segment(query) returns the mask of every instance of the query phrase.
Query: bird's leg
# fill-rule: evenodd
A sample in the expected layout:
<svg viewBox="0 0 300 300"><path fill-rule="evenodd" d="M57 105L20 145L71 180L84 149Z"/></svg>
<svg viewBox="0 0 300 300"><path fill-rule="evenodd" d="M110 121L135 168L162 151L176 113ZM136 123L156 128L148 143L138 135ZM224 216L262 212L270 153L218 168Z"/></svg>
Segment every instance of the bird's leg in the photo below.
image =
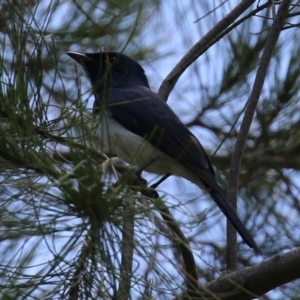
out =
<svg viewBox="0 0 300 300"><path fill-rule="evenodd" d="M142 179L141 173L145 170L158 159L157 157L155 158L153 158L148 161L137 170L135 172L136 180L140 182L137 184L143 186L147 186L147 182L143 177ZM159 196L157 192L155 190L141 187L139 190L141 193L142 194L148 197L154 198L158 198Z"/></svg>
<svg viewBox="0 0 300 300"><path fill-rule="evenodd" d="M157 157L151 159L145 164L136 171L135 174L138 178L143 184L147 185L147 181L141 177L141 173L145 170L158 159ZM155 183L150 186L151 189L154 189L158 186L170 176L173 174L167 173L162 177ZM150 197L157 198L158 198L159 195L158 194L155 190L154 192L156 192Z"/></svg>
<svg viewBox="0 0 300 300"><path fill-rule="evenodd" d="M162 177L160 178L162 179L160 179L155 183L150 186L150 188L153 188L154 189L159 185L170 176L173 174L167 173Z"/></svg>
<svg viewBox="0 0 300 300"><path fill-rule="evenodd" d="M146 186L147 182L146 180L142 178L141 173L145 170L159 158L156 157L154 158L152 158L135 172L135 174L141 181L142 182L143 182Z"/></svg>

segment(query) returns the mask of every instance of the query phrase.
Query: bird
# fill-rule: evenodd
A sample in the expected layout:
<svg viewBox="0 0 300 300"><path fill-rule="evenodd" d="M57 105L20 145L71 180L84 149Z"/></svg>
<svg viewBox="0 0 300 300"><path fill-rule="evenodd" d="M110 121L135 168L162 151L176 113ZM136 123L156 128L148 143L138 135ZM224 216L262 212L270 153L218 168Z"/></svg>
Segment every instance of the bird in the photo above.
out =
<svg viewBox="0 0 300 300"><path fill-rule="evenodd" d="M222 189L217 182L215 172L207 154L199 141L195 136L182 122L166 102L150 88L144 69L138 62L122 53L116 52L80 53L68 50L67 54L83 67L91 83L95 99L93 112L100 120L96 128L96 134L109 146L110 151L129 164L137 166L146 166L145 170L151 173L168 176L173 175L185 178L200 188L206 190L211 196L225 216L226 216L248 246L260 254L260 251L255 241L227 199Z"/></svg>

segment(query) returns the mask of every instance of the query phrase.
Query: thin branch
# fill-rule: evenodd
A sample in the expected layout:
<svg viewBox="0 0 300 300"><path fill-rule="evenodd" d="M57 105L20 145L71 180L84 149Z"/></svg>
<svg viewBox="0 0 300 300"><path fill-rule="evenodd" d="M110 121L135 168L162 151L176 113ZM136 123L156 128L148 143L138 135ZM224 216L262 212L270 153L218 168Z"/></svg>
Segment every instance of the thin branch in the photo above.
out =
<svg viewBox="0 0 300 300"><path fill-rule="evenodd" d="M260 60L253 87L252 91L249 97L240 129L235 146L231 162L229 176L229 187L227 195L228 199L236 210L237 204L237 194L241 162L247 138L254 115L261 93L262 89L274 48L277 42L281 31L284 25L290 4L291 0L284 0L280 6L276 17L271 27L262 56L261 60ZM236 269L237 265L237 239L235 230L231 224L227 221L227 269Z"/></svg>
<svg viewBox="0 0 300 300"><path fill-rule="evenodd" d="M78 263L73 276L68 294L69 296L68 300L76 300L80 299L80 286L82 274L83 274L86 268L87 261L89 258L91 251L92 244L94 234L91 226L90 230L88 232L85 237L81 251L78 259Z"/></svg>
<svg viewBox="0 0 300 300"><path fill-rule="evenodd" d="M132 268L134 249L134 207L135 203L131 203L130 199L124 199L124 207L122 224L123 230L121 248L122 255L120 269L120 279L119 288L116 295L115 299L130 299L132 272Z"/></svg>
<svg viewBox="0 0 300 300"><path fill-rule="evenodd" d="M259 6L246 15L235 22L217 36L208 43L201 51L201 53L199 53L199 56L206 52L207 50L220 40L230 32L248 19L254 16L259 12L267 8L271 5L271 2L268 0L267 2ZM274 4L278 4L280 3L276 3Z"/></svg>
<svg viewBox="0 0 300 300"><path fill-rule="evenodd" d="M184 264L184 270L183 272L186 279L187 293L188 297L192 297L198 294L198 277L196 265L193 254L192 250L190 248L188 241L182 232L178 224L172 215L165 203L161 201L157 207L162 217L165 221L170 230L175 237L168 237L173 240L175 245L179 248Z"/></svg>
<svg viewBox="0 0 300 300"><path fill-rule="evenodd" d="M256 1L254 0L244 0L239 4L210 30L204 37L191 48L188 52L179 62L167 76L161 85L159 89L158 94L162 99L167 100L168 96L178 80L185 70L203 53L203 49L217 36L221 33L241 15L245 11Z"/></svg>

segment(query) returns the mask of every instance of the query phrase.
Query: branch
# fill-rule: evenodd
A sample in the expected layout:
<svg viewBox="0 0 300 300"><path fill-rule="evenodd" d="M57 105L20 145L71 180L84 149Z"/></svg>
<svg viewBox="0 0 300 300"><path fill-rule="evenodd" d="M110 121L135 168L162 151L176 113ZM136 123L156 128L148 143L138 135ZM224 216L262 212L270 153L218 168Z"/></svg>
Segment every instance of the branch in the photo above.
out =
<svg viewBox="0 0 300 300"><path fill-rule="evenodd" d="M263 262L259 264L232 272L225 273L221 275L216 279L208 283L204 286L199 285L198 298L191 298L194 299L207 299L230 300L246 300L255 299L280 286L300 278L300 270L299 266L300 256L300 248L297 248L281 255L277 255L269 260ZM187 295L185 291L184 293L174 299L185 299Z"/></svg>
<svg viewBox="0 0 300 300"><path fill-rule="evenodd" d="M276 44L285 21L291 1L289 0L284 0L282 3L271 27L261 59L258 67L252 91L245 109L245 113L237 139L232 157L229 175L229 187L227 195L229 201L236 210L237 204L237 194L239 177L241 162L248 134L261 93L262 89L274 48ZM227 221L227 269L236 269L237 265L237 241L236 232L232 225Z"/></svg>
<svg viewBox="0 0 300 300"><path fill-rule="evenodd" d="M161 98L167 101L168 96L180 77L187 68L204 52L203 49L206 50L206 46L220 34L242 14L246 10L256 1L254 0L244 0L239 4L210 30L204 37L191 48L188 52L179 62L167 76L161 85L159 89L158 94Z"/></svg>
<svg viewBox="0 0 300 300"><path fill-rule="evenodd" d="M114 298L117 299L130 299L131 286L132 272L132 268L134 249L134 208L135 202L131 203L132 202L125 198L124 201L124 209L122 219L122 226L123 230L122 237L121 250L122 258L121 256L120 275L120 279L119 288Z"/></svg>
<svg viewBox="0 0 300 300"><path fill-rule="evenodd" d="M80 299L80 285L82 281L82 275L86 269L86 265L90 256L91 252L91 247L93 246L93 242L95 242L93 229L92 230L92 225L85 237L81 251L78 259L78 263L77 265L72 279L70 288L68 292L69 297L67 298L70 300L76 300Z"/></svg>
<svg viewBox="0 0 300 300"><path fill-rule="evenodd" d="M281 255L277 255L271 259L254 266L246 268L230 273L221 275L219 278L208 283L206 286L209 290L217 294L219 300L238 300L242 299L244 300L253 299L259 297L279 286L300 278L300 270L299 266L300 256L300 247Z"/></svg>
<svg viewBox="0 0 300 300"><path fill-rule="evenodd" d="M173 217L165 203L161 201L159 205L157 205L158 210L159 210L162 217L165 221L170 230L174 236L174 237L169 236L170 239L173 239L174 245L178 247L182 256L184 264L184 270L183 272L186 278L187 294L188 299L191 299L193 296L198 295L198 277L196 265L193 254L192 250L190 248L188 240L185 237L176 221Z"/></svg>

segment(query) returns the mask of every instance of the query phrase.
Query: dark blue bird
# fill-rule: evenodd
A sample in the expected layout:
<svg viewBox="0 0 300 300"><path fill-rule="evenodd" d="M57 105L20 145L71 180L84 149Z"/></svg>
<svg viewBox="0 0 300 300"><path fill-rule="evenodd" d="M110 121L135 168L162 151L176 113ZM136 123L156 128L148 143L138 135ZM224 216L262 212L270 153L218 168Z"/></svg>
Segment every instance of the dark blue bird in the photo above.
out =
<svg viewBox="0 0 300 300"><path fill-rule="evenodd" d="M186 178L201 188L207 190L219 207L247 244L258 252L260 252L254 240L228 201L216 180L214 170L205 151L199 141L183 124L167 104L155 93L150 88L144 70L137 62L123 54L115 52L90 53L82 54L74 52L66 52L69 56L82 65L91 81L95 97L94 112L99 115L101 120L98 125L96 134L103 139L113 153L117 154L120 158L132 165L143 166L151 161L146 170L160 175L171 174Z"/></svg>

